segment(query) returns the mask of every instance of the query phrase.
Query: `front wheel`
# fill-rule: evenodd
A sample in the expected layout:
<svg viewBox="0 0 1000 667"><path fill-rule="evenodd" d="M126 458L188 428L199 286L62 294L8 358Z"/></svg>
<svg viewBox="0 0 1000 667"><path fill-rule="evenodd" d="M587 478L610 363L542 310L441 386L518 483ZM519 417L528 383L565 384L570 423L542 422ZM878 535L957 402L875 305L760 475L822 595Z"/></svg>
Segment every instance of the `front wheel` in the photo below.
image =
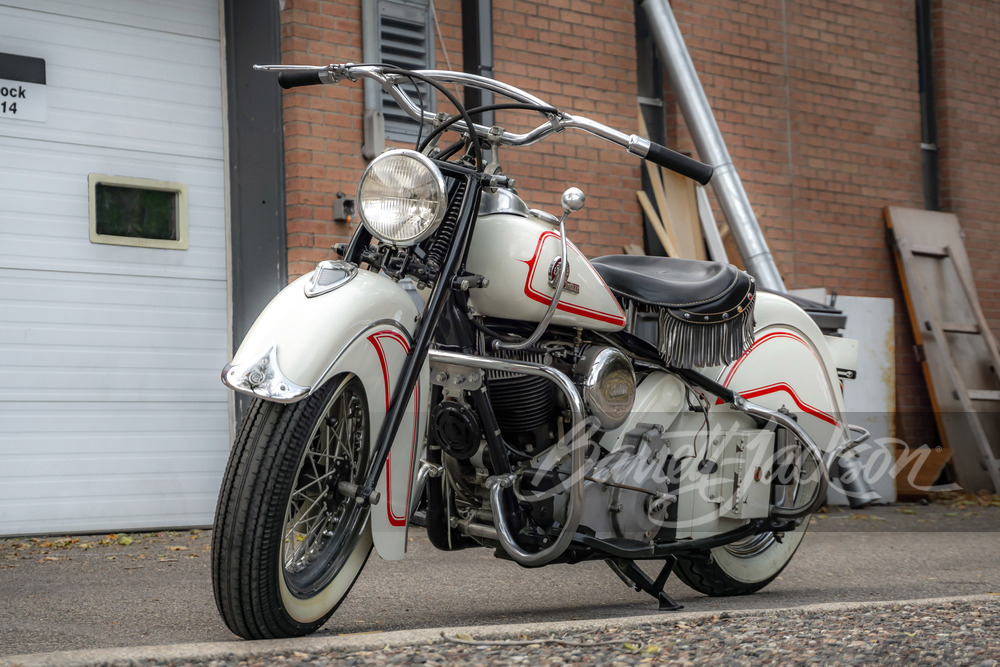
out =
<svg viewBox="0 0 1000 667"><path fill-rule="evenodd" d="M679 579L694 590L710 596L728 596L752 594L762 589L777 577L789 562L803 539L808 521L808 516L802 525L792 531L784 533L780 538L772 532L750 537L738 542L708 550L696 556L679 557L674 569Z"/></svg>
<svg viewBox="0 0 1000 667"><path fill-rule="evenodd" d="M227 626L236 634L250 640L301 636L314 632L332 615L353 585L373 548L368 507L357 504L351 495L338 489L362 484L370 460L368 403L361 381L354 375L338 375L307 399L288 406L255 399L244 420L230 456L217 507L212 542L213 586L217 606Z"/></svg>

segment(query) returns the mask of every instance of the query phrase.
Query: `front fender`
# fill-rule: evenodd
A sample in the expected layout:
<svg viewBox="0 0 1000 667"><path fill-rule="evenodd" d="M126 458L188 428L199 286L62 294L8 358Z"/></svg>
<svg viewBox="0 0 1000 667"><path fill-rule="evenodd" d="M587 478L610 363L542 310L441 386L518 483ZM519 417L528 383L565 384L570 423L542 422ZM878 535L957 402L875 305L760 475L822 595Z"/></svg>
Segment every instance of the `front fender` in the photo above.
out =
<svg viewBox="0 0 1000 667"><path fill-rule="evenodd" d="M368 271L358 271L347 281L330 292L310 297L305 294L313 275L302 276L277 294L259 316L240 345L232 361L223 371L222 381L236 391L282 403L296 402L312 393L333 374L333 366L350 345L381 321L412 335L418 314L416 306L406 291L387 277Z"/></svg>
<svg viewBox="0 0 1000 667"><path fill-rule="evenodd" d="M223 371L223 381L234 390L270 401L291 403L305 398L337 374L352 373L362 381L369 406L370 427L369 440L373 449L404 361L410 350L418 309L409 294L389 278L367 271L357 271L352 278L332 291L312 297L305 296L311 276L303 276L282 290L265 308L241 344L231 363ZM402 559L406 546L407 515L418 458L418 446L424 426L428 366L425 362L377 486L382 500L372 508L371 524L375 548L381 557L388 560Z"/></svg>

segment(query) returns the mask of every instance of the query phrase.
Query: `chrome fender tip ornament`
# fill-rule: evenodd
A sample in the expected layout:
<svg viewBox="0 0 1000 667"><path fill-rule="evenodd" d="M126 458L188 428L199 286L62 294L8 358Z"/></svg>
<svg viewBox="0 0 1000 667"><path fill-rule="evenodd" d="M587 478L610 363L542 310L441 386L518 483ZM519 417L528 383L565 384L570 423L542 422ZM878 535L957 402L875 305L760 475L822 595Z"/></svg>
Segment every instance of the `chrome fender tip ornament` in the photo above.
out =
<svg viewBox="0 0 1000 667"><path fill-rule="evenodd" d="M276 346L272 346L266 353L253 363L238 365L227 364L222 373L222 382L237 392L288 404L308 395L311 390L307 387L302 387L291 381L283 374L278 364Z"/></svg>

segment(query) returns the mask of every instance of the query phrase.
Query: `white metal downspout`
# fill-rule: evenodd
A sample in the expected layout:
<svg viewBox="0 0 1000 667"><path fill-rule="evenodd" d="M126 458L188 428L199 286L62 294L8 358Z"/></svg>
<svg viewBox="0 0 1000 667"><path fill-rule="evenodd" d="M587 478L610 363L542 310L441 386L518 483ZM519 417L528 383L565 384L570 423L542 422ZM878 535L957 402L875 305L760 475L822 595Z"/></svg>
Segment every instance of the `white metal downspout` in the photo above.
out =
<svg viewBox="0 0 1000 667"><path fill-rule="evenodd" d="M719 129L670 6L667 0L640 0L647 18L677 100L698 152L699 158L715 168L712 185L746 268L757 280L761 287L782 293L786 290Z"/></svg>

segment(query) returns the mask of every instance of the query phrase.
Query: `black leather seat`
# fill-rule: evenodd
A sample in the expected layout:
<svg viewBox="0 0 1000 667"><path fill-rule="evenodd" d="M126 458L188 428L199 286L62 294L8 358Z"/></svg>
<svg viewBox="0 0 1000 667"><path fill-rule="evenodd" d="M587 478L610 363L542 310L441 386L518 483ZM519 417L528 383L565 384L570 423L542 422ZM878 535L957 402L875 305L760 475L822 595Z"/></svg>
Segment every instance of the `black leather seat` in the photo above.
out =
<svg viewBox="0 0 1000 667"><path fill-rule="evenodd" d="M718 322L747 307L753 298L754 282L751 276L731 265L724 263L661 257L623 255L598 257L590 262L616 296L650 306L656 306L679 312L672 313L694 322Z"/></svg>
<svg viewBox="0 0 1000 667"><path fill-rule="evenodd" d="M689 368L725 365L740 357L753 343L755 281L750 275L730 265L721 263L660 257L619 255L596 258L591 263L614 294L634 316L630 318L629 333L637 333L637 321L654 315L657 327L654 343L665 362L676 367Z"/></svg>

